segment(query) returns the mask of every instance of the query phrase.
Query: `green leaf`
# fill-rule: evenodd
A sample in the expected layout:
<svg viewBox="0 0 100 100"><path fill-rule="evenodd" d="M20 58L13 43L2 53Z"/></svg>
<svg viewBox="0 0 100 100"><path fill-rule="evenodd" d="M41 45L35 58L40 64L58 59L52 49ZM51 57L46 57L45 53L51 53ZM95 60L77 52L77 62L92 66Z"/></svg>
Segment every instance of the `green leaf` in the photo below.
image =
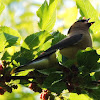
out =
<svg viewBox="0 0 100 100"><path fill-rule="evenodd" d="M21 65L25 64L29 62L33 59L35 55L33 54L33 50L28 50L24 48L20 48L23 50L15 53L13 54L15 55L13 55L11 60L13 61L14 59L16 62L20 62Z"/></svg>
<svg viewBox="0 0 100 100"><path fill-rule="evenodd" d="M58 62L60 62L62 66L63 64L64 67L68 67L67 68L72 66L72 64L73 66L76 61L76 59L72 60L73 59L69 59L62 55L61 56L59 49L56 53Z"/></svg>
<svg viewBox="0 0 100 100"><path fill-rule="evenodd" d="M89 94L89 96L93 98L93 100L100 100L100 87L99 85L98 89L92 89L92 90Z"/></svg>
<svg viewBox="0 0 100 100"><path fill-rule="evenodd" d="M100 71L99 71L94 74L96 75L94 75L96 80L100 80Z"/></svg>
<svg viewBox="0 0 100 100"><path fill-rule="evenodd" d="M38 48L43 51L44 51L51 47L53 45L65 38L66 36L62 34L58 31L55 32L54 32L49 36L48 36L45 43Z"/></svg>
<svg viewBox="0 0 100 100"><path fill-rule="evenodd" d="M52 45L56 44L57 43L66 37L67 36L63 34L58 31L54 32L53 31L52 35L54 38L52 41Z"/></svg>
<svg viewBox="0 0 100 100"><path fill-rule="evenodd" d="M50 88L51 91L57 93L57 94L61 94L63 90L67 89L67 87L65 83L66 82L61 81L59 82L58 82L52 85Z"/></svg>
<svg viewBox="0 0 100 100"><path fill-rule="evenodd" d="M52 35L45 31L41 31L36 33L35 33L28 36L27 36L22 45L21 50L20 52L15 53L13 57L12 56L12 60L15 59L16 61L22 63L20 64L25 64L36 57L37 57L38 54L39 56L43 49L42 47L45 42L49 36L50 36ZM47 45L46 45L47 47L49 46Z"/></svg>
<svg viewBox="0 0 100 100"><path fill-rule="evenodd" d="M39 47L39 50L44 51L51 47L52 45L52 39L49 40Z"/></svg>
<svg viewBox="0 0 100 100"><path fill-rule="evenodd" d="M37 15L40 19L39 26L42 30L51 31L55 24L56 20L56 11L57 5L59 1L60 0L55 0L53 1L48 5L46 0L45 0L41 7L38 9L37 14Z"/></svg>
<svg viewBox="0 0 100 100"><path fill-rule="evenodd" d="M15 44L18 39L18 37L11 35L10 35L6 33L4 33L4 35L6 39L6 42L9 44L5 47L9 47Z"/></svg>
<svg viewBox="0 0 100 100"><path fill-rule="evenodd" d="M0 33L9 33L7 34L12 35L20 38L18 39L17 44L20 44L21 38L20 34L18 33L19 32L9 27L5 26L1 26L0 29Z"/></svg>
<svg viewBox="0 0 100 100"><path fill-rule="evenodd" d="M50 0L50 5L53 1L54 3L54 0Z"/></svg>
<svg viewBox="0 0 100 100"><path fill-rule="evenodd" d="M0 51L3 51L3 49L14 45L14 43L15 45L18 39L18 37L11 35L8 33L0 33L0 41L1 39L0 44Z"/></svg>
<svg viewBox="0 0 100 100"><path fill-rule="evenodd" d="M70 95L69 100L94 100L91 98L86 94L81 94L79 95L75 93L70 93Z"/></svg>
<svg viewBox="0 0 100 100"><path fill-rule="evenodd" d="M62 60L62 55L60 54L60 50L57 50L56 53L56 57L59 63L60 62L61 64Z"/></svg>
<svg viewBox="0 0 100 100"><path fill-rule="evenodd" d="M80 9L80 14L81 12L82 17L91 18L90 22L91 21L95 21L95 25L94 23L91 27L91 33L93 33L93 37L95 41L100 41L99 36L100 38L100 25L99 14L96 10L92 5L89 0L76 0L76 4L79 9Z"/></svg>
<svg viewBox="0 0 100 100"><path fill-rule="evenodd" d="M31 21L26 19L31 19L34 15L34 13L30 12L25 12L24 14L20 16L22 22L23 21L25 22L29 21Z"/></svg>
<svg viewBox="0 0 100 100"><path fill-rule="evenodd" d="M57 81L61 81L63 77L61 74L57 73L51 73L46 79L43 85L43 87L48 88L54 83Z"/></svg>
<svg viewBox="0 0 100 100"><path fill-rule="evenodd" d="M19 84L26 86L24 85L29 84L28 80L23 80L21 79Z"/></svg>
<svg viewBox="0 0 100 100"><path fill-rule="evenodd" d="M26 43L22 44L23 49L24 48L31 48L29 49L37 48L43 44L49 36L50 36L52 35L45 31L39 31L41 32L34 33L30 35L27 37L26 38L24 41ZM27 47L26 47L27 44ZM25 44L25 45L24 45L24 44Z"/></svg>
<svg viewBox="0 0 100 100"><path fill-rule="evenodd" d="M64 20L64 27L68 28L76 21L78 13L78 9L75 5L74 7L68 8L65 9L64 13L58 15L58 18ZM65 18L65 16L66 16L66 17Z"/></svg>
<svg viewBox="0 0 100 100"><path fill-rule="evenodd" d="M89 0L76 0L76 4L79 9L80 7L80 11L81 15L87 18L89 18L98 19L99 15L99 14L94 8L90 2Z"/></svg>
<svg viewBox="0 0 100 100"><path fill-rule="evenodd" d="M1 53L4 49L5 48L12 46L16 44L16 45L20 45L21 38L20 34L16 31L9 27L3 26L1 26L0 29L0 51Z"/></svg>
<svg viewBox="0 0 100 100"><path fill-rule="evenodd" d="M97 87L98 86L93 85L92 82L92 78L89 74L88 72L88 75L84 74L86 75L82 77L84 81L81 82L82 87L90 89Z"/></svg>
<svg viewBox="0 0 100 100"><path fill-rule="evenodd" d="M4 4L2 3L0 3L0 15L5 8Z"/></svg>
<svg viewBox="0 0 100 100"><path fill-rule="evenodd" d="M2 60L10 60L8 59L12 56L6 51L3 55Z"/></svg>
<svg viewBox="0 0 100 100"><path fill-rule="evenodd" d="M77 57L77 62L79 66L84 66L84 68L88 69L90 72L95 70L99 69L99 67L97 61L99 60L99 56L96 51L97 50L90 49L92 50L88 49L90 50L87 49L86 50L80 51L78 52Z"/></svg>
<svg viewBox="0 0 100 100"><path fill-rule="evenodd" d="M5 42L6 40L3 33L0 33L0 52L2 52L4 50L5 46Z"/></svg>
<svg viewBox="0 0 100 100"><path fill-rule="evenodd" d="M77 59L72 60L74 59L69 59L62 55L62 62L61 62L63 66L67 67L71 67L73 64L74 66L74 64L76 60Z"/></svg>
<svg viewBox="0 0 100 100"><path fill-rule="evenodd" d="M67 87L64 82L60 81L64 78L63 74L59 73L51 73L46 79L44 82L43 87L48 89L51 90L51 91L59 94L60 93L65 89L67 88Z"/></svg>

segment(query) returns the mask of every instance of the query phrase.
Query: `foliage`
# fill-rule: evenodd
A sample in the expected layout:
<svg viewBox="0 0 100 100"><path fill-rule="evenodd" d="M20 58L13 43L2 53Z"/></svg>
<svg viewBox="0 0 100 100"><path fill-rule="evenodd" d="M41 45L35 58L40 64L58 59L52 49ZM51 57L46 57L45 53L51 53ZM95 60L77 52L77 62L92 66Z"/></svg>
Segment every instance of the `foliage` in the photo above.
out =
<svg viewBox="0 0 100 100"><path fill-rule="evenodd" d="M52 29L54 26L56 19L56 13L57 3L60 1L58 0L54 0L53 2L49 4L49 5L48 7L47 1L44 1L43 5L39 8L37 12L37 16L40 17L39 27L43 30L49 31L52 30ZM47 15L48 15L48 16L47 17Z"/></svg>
<svg viewBox="0 0 100 100"><path fill-rule="evenodd" d="M100 56L98 50L97 50L100 46L99 41L100 43L99 35L100 37L100 32L99 28L100 26L99 13L91 4L89 0L75 0L76 5L74 7L70 8L66 8L66 9L62 14L58 15L56 14L57 10L59 14L59 12L62 7L63 3L63 0L50 0L50 4L45 0L43 4L40 6L39 4L33 3L35 4L28 3L26 6L26 12L25 12L16 19L14 15L15 9L12 9L12 5L22 2L21 0L14 0L10 1L10 0L5 1L3 4L0 0L0 14L2 15L4 8L4 3L7 5L9 10L7 11L11 18L7 17L11 20L10 25L8 28L5 24L6 20L3 18L0 24L1 24L0 29L0 57L1 61L0 68L0 94L3 95L7 95L7 93L12 96L12 99L10 96L9 100L14 99L14 94L19 94L23 95L21 99L28 96L29 94L30 98L29 99L34 96L34 100L35 98L34 94L33 96L29 93L24 93L23 91L18 93L16 92L18 88L16 84L20 84L30 88L31 89L36 92L42 92L41 97L42 99L45 98L45 100L49 98L53 98L51 100L59 98L63 98L71 100L76 100L80 98L85 98L83 99L86 100L90 99L99 100L100 96L99 97L100 91L100 59L99 61ZM67 36L62 34L62 33L64 29L69 27L76 19L78 13L78 9L79 9L81 17L78 19L82 19L82 17L91 18L91 21L95 21L96 22L90 29L91 34L93 38L94 47L93 49L89 48L85 49L87 50L82 50L77 53L77 55L76 59L72 60L70 60L63 56L57 50L56 54L58 55L57 59L62 66L62 70L58 70L54 68L50 68L41 70L31 70L18 73L17 74L13 73L14 68L19 66L25 64L31 60L37 58L39 55L50 47L66 37ZM40 20L36 21L33 17L36 15L32 12L27 10L32 5L40 7L37 11L37 16L38 16ZM66 27L58 27L58 31L52 31L56 22L56 20L61 20L63 19L65 21L64 26ZM76 61L78 63L75 65ZM43 92L42 89L44 89L45 90ZM54 95L56 92L56 96Z"/></svg>

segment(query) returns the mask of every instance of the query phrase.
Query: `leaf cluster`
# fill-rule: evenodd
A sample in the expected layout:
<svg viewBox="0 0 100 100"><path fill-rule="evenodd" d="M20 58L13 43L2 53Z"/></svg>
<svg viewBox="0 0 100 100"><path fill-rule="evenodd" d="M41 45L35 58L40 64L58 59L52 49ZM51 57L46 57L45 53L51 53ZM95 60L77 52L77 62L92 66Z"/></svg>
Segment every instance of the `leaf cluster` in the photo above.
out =
<svg viewBox="0 0 100 100"><path fill-rule="evenodd" d="M14 80L19 80L19 84L21 84L25 86L28 86L30 82L31 84L30 88L36 92L41 92L43 88L45 88L59 95L61 94L63 90L67 90L72 93L83 94L88 94L88 95L96 100L99 100L100 96L99 97L100 91L100 76L100 62L99 60L100 56L95 49L88 48L85 50L80 50L77 54L76 59L72 60L69 59L60 54L59 51L56 52L58 61L61 66L61 69L59 70L55 68L51 68L43 70L25 71L27 72L18 73L18 75L12 73L15 67L25 64L31 60L37 58L39 55L50 47L66 37L66 36L61 33L62 32L56 31L54 32L52 31L55 24L57 15L56 16L57 6L60 0L50 0L50 1L49 5L46 0L44 2L38 10L37 12L37 16L38 16L40 20L38 24L41 31L36 32L30 35L28 35L24 40L20 33L13 29L9 27L4 26L0 26L0 59L3 61L10 62L8 63L10 64L6 64L3 62L3 68L4 72L3 73L0 69L0 77L1 81L0 81L0 87L4 88L7 91L11 90L10 92L12 92L12 88L13 88L14 84L12 84ZM99 14L98 13L93 7L89 1L90 0L75 0L77 7L74 7L76 8L71 10L75 10L76 14L77 12L77 8L80 10L81 18L84 16L87 18L91 18L91 20L96 21L96 22L92 28L91 26L90 32L92 33L93 39L93 40L97 42L100 41L98 36L97 38L97 36L99 33L99 24L100 22L98 18ZM4 9L4 5L0 4L0 15ZM22 17L26 17L27 13L22 16L21 17L26 23L27 21ZM32 16L34 15L32 13L28 13L31 17ZM9 75L10 81L6 80ZM88 6L89 8L88 13L87 10ZM1 84L2 83L4 83L4 85Z"/></svg>

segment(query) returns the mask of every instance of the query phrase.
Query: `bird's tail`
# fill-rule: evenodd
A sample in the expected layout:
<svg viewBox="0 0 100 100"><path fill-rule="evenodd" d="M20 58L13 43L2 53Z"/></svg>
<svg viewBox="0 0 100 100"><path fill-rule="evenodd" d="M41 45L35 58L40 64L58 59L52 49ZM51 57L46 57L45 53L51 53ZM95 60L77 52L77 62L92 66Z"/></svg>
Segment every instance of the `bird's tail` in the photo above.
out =
<svg viewBox="0 0 100 100"><path fill-rule="evenodd" d="M54 53L48 57L43 57L39 59L35 59L28 63L29 64L18 66L20 67L15 68L12 72L14 73L26 70L30 69L34 69L39 70L45 69L53 67L59 67L58 61L57 61L55 53Z"/></svg>
<svg viewBox="0 0 100 100"><path fill-rule="evenodd" d="M45 59L35 60L34 60L25 65L22 65L18 67L13 69L11 73L14 73L26 70L31 69L35 69L39 70L44 69L51 67L51 66L50 62L48 58L43 58Z"/></svg>

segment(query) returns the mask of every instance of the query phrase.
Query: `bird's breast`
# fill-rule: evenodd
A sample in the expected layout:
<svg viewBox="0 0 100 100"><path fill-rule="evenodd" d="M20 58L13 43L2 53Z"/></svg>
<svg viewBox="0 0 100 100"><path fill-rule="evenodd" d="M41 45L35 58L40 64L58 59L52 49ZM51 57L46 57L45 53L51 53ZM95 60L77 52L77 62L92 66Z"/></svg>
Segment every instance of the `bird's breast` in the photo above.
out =
<svg viewBox="0 0 100 100"><path fill-rule="evenodd" d="M61 51L60 49L60 53L66 57L70 59L74 59L75 58L77 53L79 49L80 48L78 48L75 46L70 46L70 47L62 49Z"/></svg>
<svg viewBox="0 0 100 100"><path fill-rule="evenodd" d="M75 45L82 50L86 49L88 47L92 47L92 40L90 34L84 34L82 40L78 43Z"/></svg>
<svg viewBox="0 0 100 100"><path fill-rule="evenodd" d="M78 43L74 44L72 45L74 46L70 46L61 50L60 53L70 59L74 59L75 58L77 53L79 50L83 50L87 48L88 47L92 47L92 40L90 34L86 33L85 35L84 33L82 38Z"/></svg>

